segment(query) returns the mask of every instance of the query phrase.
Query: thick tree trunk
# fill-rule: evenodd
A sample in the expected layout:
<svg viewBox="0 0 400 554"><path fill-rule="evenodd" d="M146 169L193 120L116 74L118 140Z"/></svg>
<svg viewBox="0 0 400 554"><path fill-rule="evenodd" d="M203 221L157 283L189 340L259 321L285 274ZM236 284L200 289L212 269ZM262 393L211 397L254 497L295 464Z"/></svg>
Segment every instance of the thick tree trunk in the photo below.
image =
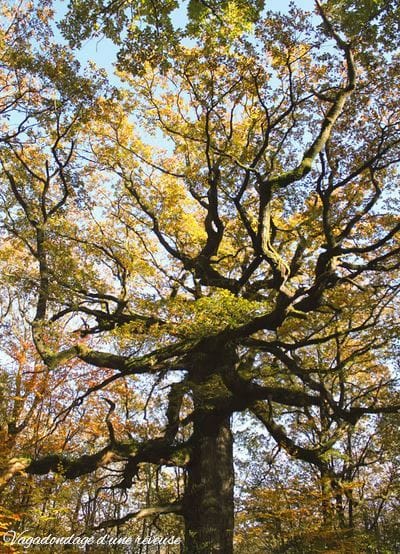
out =
<svg viewBox="0 0 400 554"><path fill-rule="evenodd" d="M194 423L193 446L191 461L188 468L188 481L184 504L185 534L185 554L233 554L233 536L234 514L233 492L234 480L232 448L233 444L229 417L220 417L209 415L196 419Z"/></svg>

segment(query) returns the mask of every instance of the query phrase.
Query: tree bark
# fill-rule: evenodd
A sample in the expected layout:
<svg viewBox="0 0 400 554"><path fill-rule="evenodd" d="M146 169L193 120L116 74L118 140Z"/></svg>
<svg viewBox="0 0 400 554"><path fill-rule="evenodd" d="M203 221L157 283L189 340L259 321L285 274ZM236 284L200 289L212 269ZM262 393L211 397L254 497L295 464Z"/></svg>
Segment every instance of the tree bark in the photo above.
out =
<svg viewBox="0 0 400 554"><path fill-rule="evenodd" d="M234 505L233 494L234 480L233 457L233 443L230 425L230 417L224 417L213 415L199 417L194 421L193 444L191 460L188 467L188 481L183 506L183 512L185 523L185 554L232 554L233 550Z"/></svg>

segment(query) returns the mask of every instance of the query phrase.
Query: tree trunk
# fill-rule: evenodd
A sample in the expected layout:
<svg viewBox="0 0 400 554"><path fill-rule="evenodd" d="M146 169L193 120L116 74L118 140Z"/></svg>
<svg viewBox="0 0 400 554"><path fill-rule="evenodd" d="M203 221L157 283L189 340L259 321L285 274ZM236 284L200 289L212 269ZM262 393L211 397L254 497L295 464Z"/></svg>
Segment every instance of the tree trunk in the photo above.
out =
<svg viewBox="0 0 400 554"><path fill-rule="evenodd" d="M202 416L194 420L193 447L191 461L188 467L188 482L184 502L185 538L185 554L232 554L233 550L234 505L233 496L234 477L232 448L233 443L229 417L220 417L213 415Z"/></svg>

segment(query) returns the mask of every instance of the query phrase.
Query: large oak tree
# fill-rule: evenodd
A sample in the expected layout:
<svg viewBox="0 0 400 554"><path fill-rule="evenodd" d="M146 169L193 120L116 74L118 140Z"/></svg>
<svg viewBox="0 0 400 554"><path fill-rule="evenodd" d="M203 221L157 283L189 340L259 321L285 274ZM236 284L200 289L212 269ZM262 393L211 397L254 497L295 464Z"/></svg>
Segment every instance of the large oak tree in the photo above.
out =
<svg viewBox="0 0 400 554"><path fill-rule="evenodd" d="M3 318L5 329L30 328L39 373L54 384L60 374L69 387L66 400L48 404L48 421L32 444L14 451L5 462L1 484L6 490L18 475L41 476L54 472L69 481L108 471L109 493L138 486L141 467L180 467L184 488L166 503L94 523L101 527L119 526L138 516L173 513L184 517L186 553L232 553L234 526L234 475L232 414L246 412L248 424L257 420L282 450L316 472L323 493L321 507L323 525L355 526L352 517L345 521L343 503L352 501L344 484L355 476L350 453L346 472L329 458L369 415L397 412L400 406L395 377L399 253L396 185L400 150L398 91L399 59L388 33L372 52L364 27L360 32L351 17L340 17L329 3L316 2L314 14L293 7L288 15L260 12L261 4L191 2L187 30L174 30L169 15L176 4L145 4L141 14L126 2L74 4L63 25L70 38L104 32L122 47L119 54L119 87L108 87L91 76L82 78L69 50L46 45L51 55L34 58L35 42L11 55L5 50L2 69L4 114L1 149L5 289L9 299ZM45 391L42 387L23 408L18 404L8 422L7 435L25 432ZM92 441L75 418L82 406L91 406L99 428ZM363 25L389 25L392 5L378 7ZM149 413L154 420L143 433L139 412ZM75 437L61 440L70 425ZM140 20L135 28L129 15Z"/></svg>

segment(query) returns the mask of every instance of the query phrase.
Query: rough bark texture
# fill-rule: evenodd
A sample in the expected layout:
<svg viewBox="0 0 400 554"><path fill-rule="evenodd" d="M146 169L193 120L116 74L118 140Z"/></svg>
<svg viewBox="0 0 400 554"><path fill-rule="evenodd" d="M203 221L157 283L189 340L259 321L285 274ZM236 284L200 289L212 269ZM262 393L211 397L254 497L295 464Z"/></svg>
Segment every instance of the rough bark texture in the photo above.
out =
<svg viewBox="0 0 400 554"><path fill-rule="evenodd" d="M232 396L223 381L222 375L233 371L238 361L235 344L208 339L201 344L196 354L188 358L188 383L191 389L194 408L193 431L190 441L191 445L190 461L187 467L188 477L182 511L185 523L185 554L233 554L234 494L233 441L230 422L231 411L224 410L224 397L227 401Z"/></svg>
<svg viewBox="0 0 400 554"><path fill-rule="evenodd" d="M234 515L233 492L234 481L232 448L233 443L229 417L221 418L208 417L194 422L194 440L191 461L188 468L188 481L184 504L185 534L185 554L233 554L233 535Z"/></svg>

